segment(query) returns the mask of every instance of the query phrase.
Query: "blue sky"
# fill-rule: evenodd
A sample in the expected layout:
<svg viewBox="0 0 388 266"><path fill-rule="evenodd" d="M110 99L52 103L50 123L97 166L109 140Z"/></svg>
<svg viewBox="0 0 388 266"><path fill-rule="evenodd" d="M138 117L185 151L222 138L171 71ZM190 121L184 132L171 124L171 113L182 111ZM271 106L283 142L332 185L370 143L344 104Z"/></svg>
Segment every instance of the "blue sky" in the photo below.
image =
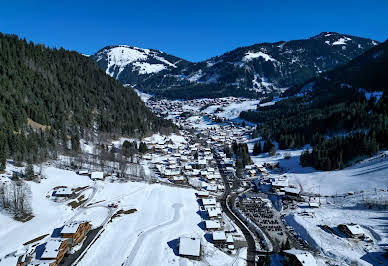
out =
<svg viewBox="0 0 388 266"><path fill-rule="evenodd" d="M74 1L70 0L50 1L32 1L0 0L0 32L13 33L38 43L74 50L87 54L91 54L107 45L126 44L146 48L154 48L193 61L198 61L220 54L238 47L256 43L307 38L323 31L333 31L371 38L382 42L388 38L388 1L384 0L348 0L327 1L313 0L299 0L245 1L191 0L125 1L116 0L108 1Z"/></svg>

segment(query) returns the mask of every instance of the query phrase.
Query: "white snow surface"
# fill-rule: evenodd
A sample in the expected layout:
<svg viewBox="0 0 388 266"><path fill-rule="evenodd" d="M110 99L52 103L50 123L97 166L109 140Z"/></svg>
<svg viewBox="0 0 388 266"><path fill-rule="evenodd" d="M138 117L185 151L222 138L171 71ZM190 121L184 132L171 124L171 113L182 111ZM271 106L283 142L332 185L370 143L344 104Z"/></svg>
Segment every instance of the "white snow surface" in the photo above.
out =
<svg viewBox="0 0 388 266"><path fill-rule="evenodd" d="M275 61L273 62L277 61L269 55L260 51L258 52L248 51L242 59L242 61L244 61L246 62L256 58L262 57L265 61Z"/></svg>
<svg viewBox="0 0 388 266"><path fill-rule="evenodd" d="M106 71L107 75L114 76L113 68L118 67L119 69L117 75L118 77L120 74L128 64L133 64L135 69L139 71L139 74L147 74L159 72L167 67L171 67L176 68L175 64L172 63L157 54L162 52L146 49L128 46L124 45L121 45L116 47L110 48L107 53L107 57L108 65ZM161 63L152 64L145 62L149 57L151 57L159 61ZM101 60L102 56L100 55L97 61Z"/></svg>

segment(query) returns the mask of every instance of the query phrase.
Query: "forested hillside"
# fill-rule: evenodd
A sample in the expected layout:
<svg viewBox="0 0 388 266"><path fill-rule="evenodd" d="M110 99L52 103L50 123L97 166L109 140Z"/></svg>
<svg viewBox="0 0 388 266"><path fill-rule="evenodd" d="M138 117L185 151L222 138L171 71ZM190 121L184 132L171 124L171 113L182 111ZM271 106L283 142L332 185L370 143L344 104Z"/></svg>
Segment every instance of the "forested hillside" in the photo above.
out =
<svg viewBox="0 0 388 266"><path fill-rule="evenodd" d="M59 146L67 147L67 142L75 143L86 134L104 133L129 136L143 136L158 131L167 131L172 129L172 124L155 116L143 103L133 89L123 86L118 82L101 71L95 62L90 59L75 52L70 52L63 49L50 49L42 45L27 42L13 35L5 35L0 33L0 157L11 157L17 160L27 160L34 161L48 158L56 151Z"/></svg>
<svg viewBox="0 0 388 266"><path fill-rule="evenodd" d="M257 111L241 112L241 118L257 123L257 133L261 133L265 138L277 140L281 149L301 147L306 144L311 144L313 147L312 151L305 151L301 157L302 165L311 165L319 169L327 170L341 168L358 158L371 155L380 149L388 149L388 82L386 76L386 69L388 69L388 42L386 41L351 61L347 64L325 74L318 78L312 79L302 86L292 88L287 94L287 98L272 105L258 108Z"/></svg>

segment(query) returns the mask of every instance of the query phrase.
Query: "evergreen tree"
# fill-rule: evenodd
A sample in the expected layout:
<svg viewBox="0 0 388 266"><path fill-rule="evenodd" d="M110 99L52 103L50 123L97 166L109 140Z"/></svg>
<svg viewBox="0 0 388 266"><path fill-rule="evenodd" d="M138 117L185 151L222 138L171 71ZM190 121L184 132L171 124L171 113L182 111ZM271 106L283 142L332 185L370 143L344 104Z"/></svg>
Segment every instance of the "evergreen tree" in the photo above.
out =
<svg viewBox="0 0 388 266"><path fill-rule="evenodd" d="M28 163L25 169L25 178L29 180L30 180L34 179L35 175L34 173L34 169L33 165L29 163L29 165Z"/></svg>
<svg viewBox="0 0 388 266"><path fill-rule="evenodd" d="M261 145L260 141L254 144L252 155L253 154L255 156L261 153L262 153Z"/></svg>

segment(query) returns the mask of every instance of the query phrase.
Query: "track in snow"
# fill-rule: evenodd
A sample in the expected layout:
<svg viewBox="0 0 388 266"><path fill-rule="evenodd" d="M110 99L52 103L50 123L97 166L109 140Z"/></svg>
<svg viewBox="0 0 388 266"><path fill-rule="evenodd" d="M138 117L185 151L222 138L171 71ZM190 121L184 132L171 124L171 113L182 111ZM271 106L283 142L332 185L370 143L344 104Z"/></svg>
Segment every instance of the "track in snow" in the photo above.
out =
<svg viewBox="0 0 388 266"><path fill-rule="evenodd" d="M174 208L174 215L171 220L155 226L141 233L136 242L129 255L126 259L123 265L127 266L132 265L133 262L144 239L150 234L164 227L172 224L179 220L180 216L180 210L183 206L184 205L180 203L176 203L172 205L172 208Z"/></svg>

